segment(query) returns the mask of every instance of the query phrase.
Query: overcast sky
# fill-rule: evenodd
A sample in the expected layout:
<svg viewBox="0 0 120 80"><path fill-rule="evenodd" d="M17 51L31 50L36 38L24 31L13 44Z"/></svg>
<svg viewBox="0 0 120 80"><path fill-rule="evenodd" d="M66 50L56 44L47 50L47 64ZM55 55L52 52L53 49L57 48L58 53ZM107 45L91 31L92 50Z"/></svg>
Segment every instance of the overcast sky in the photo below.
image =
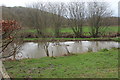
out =
<svg viewBox="0 0 120 80"><path fill-rule="evenodd" d="M19 6L23 6L24 7L28 4L34 2L38 2L36 1L40 2L44 2L42 1L47 2L68 2L72 1L73 2L78 0L0 0L0 6L3 5L10 7ZM99 1L104 2L102 1L107 2L109 2L111 6L111 8L113 11L113 16L118 16L118 3L120 0L95 0L93 1L97 1L101 2ZM85 2L90 2L93 0L85 0L83 1ZM78 1L82 1L84 0L81 0Z"/></svg>

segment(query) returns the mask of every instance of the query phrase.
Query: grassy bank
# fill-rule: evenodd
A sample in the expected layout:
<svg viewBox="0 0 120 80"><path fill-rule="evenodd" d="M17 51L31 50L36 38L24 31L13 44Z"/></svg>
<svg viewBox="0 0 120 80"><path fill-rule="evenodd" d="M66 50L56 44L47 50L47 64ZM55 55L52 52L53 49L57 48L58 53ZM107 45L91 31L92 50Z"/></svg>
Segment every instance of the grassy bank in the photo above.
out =
<svg viewBox="0 0 120 80"><path fill-rule="evenodd" d="M84 54L80 54L68 56L58 57L54 58L46 57L38 59L25 59L17 61L5 61L4 64L7 71L12 78L26 78L30 77L35 78L118 78L118 49L114 49L108 50L105 49L98 52L89 52Z"/></svg>
<svg viewBox="0 0 120 80"><path fill-rule="evenodd" d="M52 41L115 41L120 42L120 38L115 38L117 37L111 38L104 38L100 37L102 38L44 38L46 39L38 38L24 38L23 41L26 42L34 41L32 42L37 41L45 41L43 40Z"/></svg>

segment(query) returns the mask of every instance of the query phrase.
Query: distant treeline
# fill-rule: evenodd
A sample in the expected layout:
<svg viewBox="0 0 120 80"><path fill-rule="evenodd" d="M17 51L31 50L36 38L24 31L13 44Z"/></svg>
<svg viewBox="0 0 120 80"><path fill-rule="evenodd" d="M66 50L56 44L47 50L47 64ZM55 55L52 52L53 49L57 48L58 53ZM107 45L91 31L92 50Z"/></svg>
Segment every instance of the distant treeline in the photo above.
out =
<svg viewBox="0 0 120 80"><path fill-rule="evenodd" d="M29 11L35 11L31 8L23 7L18 6L20 7L8 7L2 6L2 19L7 20L9 19L10 20L14 19L15 20L19 21L21 23L22 27L32 28L33 27L31 22L30 21ZM109 18L110 26L117 26L118 24L118 17L107 17ZM51 16L51 13L45 12L48 13L48 18L52 17ZM88 25L87 21L83 24L86 26ZM67 19L63 17L63 20L66 21L67 21ZM69 27L67 26L66 25L66 24L62 27ZM52 27L52 24L51 25Z"/></svg>
<svg viewBox="0 0 120 80"><path fill-rule="evenodd" d="M21 6L17 7L8 7L2 6L2 19L7 20L16 20L21 24L23 28L34 28L33 21L35 19L31 19L34 18L30 16L32 15L28 15L32 12L33 12L33 16L36 9L25 7L19 7ZM46 21L50 24L48 24L50 28L51 27L54 25L51 23L51 19L49 18L52 18L53 14L52 16L52 13L50 13L43 11L39 11L39 14L44 14L44 12L46 16L45 17ZM61 18L65 21L67 21L67 19L63 17ZM54 14L55 17L57 15L55 14Z"/></svg>

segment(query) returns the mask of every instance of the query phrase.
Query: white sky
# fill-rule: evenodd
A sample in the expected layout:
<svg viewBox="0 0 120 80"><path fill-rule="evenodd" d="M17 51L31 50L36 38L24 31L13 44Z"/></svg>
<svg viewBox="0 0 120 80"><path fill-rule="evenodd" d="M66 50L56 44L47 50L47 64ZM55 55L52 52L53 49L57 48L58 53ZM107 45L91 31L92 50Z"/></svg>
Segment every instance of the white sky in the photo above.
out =
<svg viewBox="0 0 120 80"><path fill-rule="evenodd" d="M73 1L71 2L78 1L82 1L87 2L94 1L92 0L0 0L0 6L3 5L7 6L8 7L21 6L25 7L26 5L33 2L38 2L36 1L41 2L68 2ZM113 14L114 16L118 16L118 3L120 0L94 0L95 1L99 1L99 2L101 1L104 2L102 1L109 2L111 6L112 11L113 9Z"/></svg>

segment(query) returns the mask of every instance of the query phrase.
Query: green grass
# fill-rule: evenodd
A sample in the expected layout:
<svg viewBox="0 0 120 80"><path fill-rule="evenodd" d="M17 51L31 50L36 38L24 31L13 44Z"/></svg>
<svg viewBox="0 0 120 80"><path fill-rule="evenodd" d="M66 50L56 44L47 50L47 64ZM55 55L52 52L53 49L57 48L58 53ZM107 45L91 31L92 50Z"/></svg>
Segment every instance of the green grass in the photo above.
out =
<svg viewBox="0 0 120 80"><path fill-rule="evenodd" d="M106 30L106 32L118 32L118 27L116 26L110 26L112 27L108 27ZM62 28L61 31L63 33L67 32L68 33L73 33L72 29L70 28ZM83 27L83 32L91 32L91 31L90 27L86 26Z"/></svg>
<svg viewBox="0 0 120 80"><path fill-rule="evenodd" d="M118 27L116 26L112 26L108 27L109 28L105 31L110 32L118 32ZM72 29L70 28L63 28L59 30L63 33L73 33ZM90 32L90 27L86 26L83 27L83 32ZM30 30L25 30L25 32L31 32L36 33L37 32L34 28L33 30L29 29ZM52 28L48 28L50 29L47 29L47 31L52 33L53 32L54 32Z"/></svg>
<svg viewBox="0 0 120 80"><path fill-rule="evenodd" d="M38 38L25 38L22 40L27 41L34 41L40 39Z"/></svg>
<svg viewBox="0 0 120 80"><path fill-rule="evenodd" d="M26 78L30 77L35 78L118 78L118 49L114 49L116 48L109 50L101 50L98 52L89 52L82 54L78 54L69 56L57 57L54 59L55 58L46 57L38 59L25 59L17 61L5 61L4 64L7 71L12 78Z"/></svg>
<svg viewBox="0 0 120 80"><path fill-rule="evenodd" d="M44 38L46 39L45 40L50 41L59 41L57 40L62 41L77 41L75 40L84 41L84 40L87 41L85 40L90 41L102 41L100 40L104 41L102 40L107 41L115 41L120 42L120 37L110 38L105 38L99 37L101 38ZM40 41L44 40L43 38L25 38L22 40L27 41L37 41L42 40Z"/></svg>
<svg viewBox="0 0 120 80"><path fill-rule="evenodd" d="M61 31L63 33L67 32L68 33L73 33L72 29L70 28L62 28ZM90 27L85 26L84 28L83 26L83 32L90 32Z"/></svg>

